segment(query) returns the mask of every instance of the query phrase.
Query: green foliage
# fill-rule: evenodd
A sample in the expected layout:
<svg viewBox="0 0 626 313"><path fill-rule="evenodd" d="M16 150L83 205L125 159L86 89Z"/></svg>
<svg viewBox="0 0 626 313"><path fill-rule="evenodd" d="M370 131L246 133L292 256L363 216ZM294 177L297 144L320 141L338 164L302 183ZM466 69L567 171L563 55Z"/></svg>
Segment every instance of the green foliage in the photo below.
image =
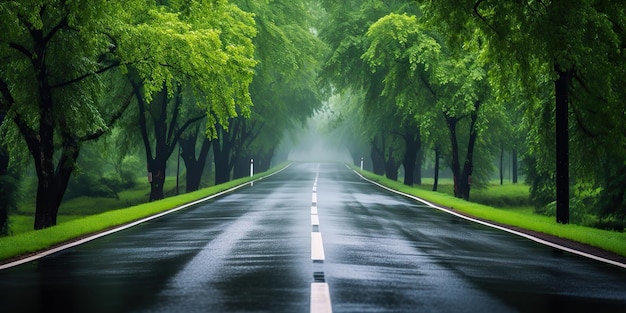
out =
<svg viewBox="0 0 626 313"><path fill-rule="evenodd" d="M153 94L161 91L164 87L169 92L168 96L172 97L177 85L188 84L197 96L197 104L205 110L207 118L207 136L216 137L216 123L226 127L229 119L238 115L249 116L252 103L249 94L248 89L254 74L253 69L256 64L252 39L256 33L255 25L252 15L225 1L205 1L199 0L187 2L178 8L176 3L166 6L146 6L131 15L127 15L125 20L130 26L115 33L118 55L128 72L141 81L146 102L151 102Z"/></svg>
<svg viewBox="0 0 626 313"><path fill-rule="evenodd" d="M456 47L466 46L480 38L485 47L480 55L481 62L491 64L489 78L498 98L507 101L519 101L525 113L523 130L527 133L528 151L536 168L530 171L531 176L535 175L532 190L533 196L541 207L553 199L555 170L554 121L555 83L558 71L569 71L571 75L567 92L569 96L569 159L572 176L571 183L586 182L591 191L600 188L599 201L595 206L605 208L611 213L594 210L594 214L619 219L623 216L622 192L607 180L607 168L612 168L613 173L618 172L626 157L624 150L626 140L623 111L625 95L626 33L626 15L621 1L580 1L575 3L531 1L494 1L418 0L427 25L441 30L450 44Z"/></svg>

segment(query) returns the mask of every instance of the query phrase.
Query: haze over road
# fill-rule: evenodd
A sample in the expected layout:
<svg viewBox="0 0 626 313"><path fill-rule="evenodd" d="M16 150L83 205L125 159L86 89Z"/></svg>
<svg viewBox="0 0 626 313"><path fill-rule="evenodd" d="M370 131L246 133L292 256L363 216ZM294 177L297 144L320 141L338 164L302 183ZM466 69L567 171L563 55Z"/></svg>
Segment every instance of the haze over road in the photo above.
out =
<svg viewBox="0 0 626 313"><path fill-rule="evenodd" d="M331 309L335 312L626 312L626 269L555 250L514 235L470 222L384 190L365 181L341 164L301 163L232 193L23 265L0 271L0 312L321 312Z"/></svg>

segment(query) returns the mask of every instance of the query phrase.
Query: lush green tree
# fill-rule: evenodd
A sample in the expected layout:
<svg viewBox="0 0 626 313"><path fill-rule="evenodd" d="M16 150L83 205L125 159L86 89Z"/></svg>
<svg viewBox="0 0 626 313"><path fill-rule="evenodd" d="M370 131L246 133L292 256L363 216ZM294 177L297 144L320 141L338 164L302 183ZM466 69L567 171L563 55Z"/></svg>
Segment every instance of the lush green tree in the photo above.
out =
<svg viewBox="0 0 626 313"><path fill-rule="evenodd" d="M218 135L218 123L220 129L228 129L231 118L240 115L249 117L251 102L248 87L252 80L253 68L256 64L253 58L254 48L251 38L255 35L254 21L251 15L224 1L194 1L182 3L173 2L168 5L158 6L146 13L145 24L135 29L145 37L146 42L135 42L129 53L140 53L145 45L151 45L152 60L129 66L130 79L135 87L139 113L139 124L146 153L148 173L151 184L150 200L162 200L167 161L174 151L180 137L190 125L206 116L206 134L213 139ZM204 111L197 113L196 105ZM154 139L154 147L150 139Z"/></svg>
<svg viewBox="0 0 626 313"><path fill-rule="evenodd" d="M423 27L415 15L392 13L380 19L369 28L368 35L371 39L371 45L363 56L374 67L388 67L383 80L385 87L383 94L394 92L397 106L405 109L406 114L410 114L420 125L425 124L432 127L432 121L423 119L433 117L425 112L437 111L442 113L447 127L451 150L451 167L454 178L454 195L468 200L474 169L474 153L479 131L486 128L486 119L479 120L486 103L489 108L490 95L486 71L480 64L477 57L480 47L468 45L462 54L454 55L438 37L437 33ZM467 140L462 150L459 140L459 125L464 125L468 128ZM465 158L461 165L461 151L465 151Z"/></svg>
<svg viewBox="0 0 626 313"><path fill-rule="evenodd" d="M375 173L379 172L387 163L388 176L397 177L397 165L402 164L405 170L404 184L413 185L415 168L420 166L421 158L416 158L421 147L421 129L413 116L417 112L411 112L411 106L402 106L413 97L400 93L403 88L386 88L392 84L386 84L385 77L394 76L398 77L407 71L405 65L394 63L374 63L364 55L370 46L370 42L375 39L367 33L368 28L383 16L393 12L414 12L418 7L410 1L395 1L385 4L375 1L356 2L350 1L341 3L323 3L328 13L327 20L321 30L321 37L330 44L331 52L322 70L322 79L327 82L338 92L360 92L364 94L361 113L369 116L363 116L364 120L368 120L369 134L367 136L372 144L371 155ZM391 149L386 145L398 139L402 143L401 147ZM389 138L390 134L399 138ZM389 154L397 149L401 151ZM400 78L395 82L401 82Z"/></svg>
<svg viewBox="0 0 626 313"><path fill-rule="evenodd" d="M276 0L265 2L242 0L235 2L245 11L253 13L259 33L253 40L255 47L255 58L259 63L255 69L254 79L250 86L250 94L254 104L249 119L232 119L230 128L221 130L222 135L213 143L213 148L217 183L229 180L232 172L235 177L246 176L249 171L250 159L255 158L256 169L268 168L275 150L286 131L297 125L304 125L305 121L322 105L315 81L319 64L318 56L323 53L323 45L312 31L313 27L311 11L312 1L292 1Z"/></svg>
<svg viewBox="0 0 626 313"><path fill-rule="evenodd" d="M7 1L0 4L2 29L6 30L1 40L0 57L3 61L0 70L1 90L7 114L21 135L34 161L39 183L36 204L35 229L56 225L56 215L78 157L81 143L101 137L132 101L131 95L142 95L135 98L151 103L154 95L164 94L173 99L173 92L184 83L192 82L193 91L206 91L204 100L198 102L207 117L207 134L215 137L217 123L226 125L229 118L235 114L235 103L246 114L251 103L247 87L252 79L253 49L250 37L254 36L254 23L251 16L224 1L171 2L166 6L149 1L136 0L122 3L90 1L70 2L44 1ZM126 95L121 102L106 106L104 99L111 96L104 75L115 75L119 81L125 72L135 83L135 88L121 89ZM122 72L111 73L119 68Z"/></svg>
<svg viewBox="0 0 626 313"><path fill-rule="evenodd" d="M624 71L625 14L622 1L602 1L590 0L574 2L552 1L521 1L517 2L474 0L458 1L436 1L424 0L420 2L428 20L456 43L469 42L477 31L484 35L488 49L483 57L496 64L492 72L494 83L515 75L522 77L529 95L541 93L541 89L551 90L551 101L539 103L526 111L553 111L553 116L542 127L545 134L553 132L547 126L553 126L554 132L553 142L539 142L545 149L553 149L556 162L551 172L555 173L557 208L557 223L569 223L570 145L571 139L581 137L589 140L576 141L573 147L572 161L576 170L588 167L605 168L602 163L588 162L588 156L582 152L592 147L607 151L599 144L609 139L624 143L623 126L613 118L623 115ZM622 148L612 151L623 155ZM604 119L609 123L595 123Z"/></svg>
<svg viewBox="0 0 626 313"><path fill-rule="evenodd" d="M123 9L121 4L97 1L64 2L52 1L5 1L0 4L0 25L4 32L0 40L0 85L7 116L19 132L21 139L6 138L13 143L9 147L21 146L25 142L34 163L38 179L34 229L40 229L55 225L58 209L80 151L81 144L102 136L125 109L129 102L119 103L113 107L99 106L101 97L106 93L105 86L99 78L106 72L126 62L117 56L117 45L110 33L128 26L124 14L140 5L139 1L128 2Z"/></svg>

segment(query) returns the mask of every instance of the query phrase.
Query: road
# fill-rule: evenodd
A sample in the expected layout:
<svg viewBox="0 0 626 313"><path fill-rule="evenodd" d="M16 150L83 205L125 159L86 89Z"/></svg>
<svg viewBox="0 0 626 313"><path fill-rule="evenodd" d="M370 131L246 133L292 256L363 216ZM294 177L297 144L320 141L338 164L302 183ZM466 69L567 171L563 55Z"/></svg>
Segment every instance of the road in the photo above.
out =
<svg viewBox="0 0 626 313"><path fill-rule="evenodd" d="M28 263L0 271L0 312L330 312L506 312L626 312L626 269L556 250L515 235L462 219L384 190L363 180L342 164L292 164L282 172L226 195Z"/></svg>

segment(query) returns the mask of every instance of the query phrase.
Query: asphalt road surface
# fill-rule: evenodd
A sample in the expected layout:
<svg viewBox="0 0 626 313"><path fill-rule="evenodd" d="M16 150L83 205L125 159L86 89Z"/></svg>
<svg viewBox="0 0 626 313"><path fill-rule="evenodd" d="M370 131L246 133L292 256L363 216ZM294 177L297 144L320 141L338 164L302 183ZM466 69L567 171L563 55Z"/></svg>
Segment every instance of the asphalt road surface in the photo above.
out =
<svg viewBox="0 0 626 313"><path fill-rule="evenodd" d="M626 269L546 247L524 238L465 220L384 190L363 180L342 164L294 164L282 172L226 195L34 261L0 271L0 312L363 312L626 312Z"/></svg>

